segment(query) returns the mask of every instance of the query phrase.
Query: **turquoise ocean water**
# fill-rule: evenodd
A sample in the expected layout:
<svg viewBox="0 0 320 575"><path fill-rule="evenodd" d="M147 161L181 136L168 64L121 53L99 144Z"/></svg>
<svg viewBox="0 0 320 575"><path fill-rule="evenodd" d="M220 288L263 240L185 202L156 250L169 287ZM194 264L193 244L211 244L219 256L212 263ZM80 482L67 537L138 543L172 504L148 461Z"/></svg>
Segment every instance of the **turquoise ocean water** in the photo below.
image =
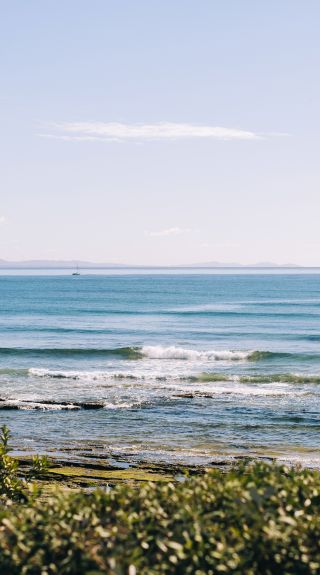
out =
<svg viewBox="0 0 320 575"><path fill-rule="evenodd" d="M273 455L282 460L320 467L320 274L297 272L275 273L269 272L199 271L170 273L166 270L151 273L130 271L86 273L74 278L69 272L51 271L48 275L31 272L1 272L0 281L0 420L11 427L17 448L28 451L66 453L81 457L96 454L140 460L204 463L244 455Z"/></svg>

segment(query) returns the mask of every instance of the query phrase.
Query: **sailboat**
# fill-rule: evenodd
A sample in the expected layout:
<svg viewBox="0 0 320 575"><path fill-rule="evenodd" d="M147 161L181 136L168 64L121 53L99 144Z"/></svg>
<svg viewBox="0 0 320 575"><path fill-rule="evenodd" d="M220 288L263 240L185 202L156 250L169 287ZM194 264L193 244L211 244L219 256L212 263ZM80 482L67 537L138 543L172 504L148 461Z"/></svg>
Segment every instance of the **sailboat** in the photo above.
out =
<svg viewBox="0 0 320 575"><path fill-rule="evenodd" d="M77 264L76 268L76 272L75 270L72 274L72 276L79 276L80 274L79 270L79 266Z"/></svg>

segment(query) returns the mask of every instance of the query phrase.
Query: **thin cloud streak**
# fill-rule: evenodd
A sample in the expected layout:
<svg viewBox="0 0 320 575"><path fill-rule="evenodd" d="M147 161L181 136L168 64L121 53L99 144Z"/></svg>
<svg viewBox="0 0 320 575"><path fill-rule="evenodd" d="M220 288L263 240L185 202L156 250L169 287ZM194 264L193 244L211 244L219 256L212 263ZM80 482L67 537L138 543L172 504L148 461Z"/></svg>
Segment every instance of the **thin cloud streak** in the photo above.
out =
<svg viewBox="0 0 320 575"><path fill-rule="evenodd" d="M182 235L180 234L191 232L192 230L188 228L170 227L172 228L169 228L157 231L146 231L145 234L150 237L158 237L173 236Z"/></svg>
<svg viewBox="0 0 320 575"><path fill-rule="evenodd" d="M243 130L235 128L229 128L218 126L202 125L198 125L186 123L172 123L168 122L149 124L138 124L120 123L112 122L108 123L98 122L81 122L75 123L69 122L59 123L51 126L55 133L40 134L45 137L61 138L66 140L85 141L120 142L129 141L172 141L189 139L204 140L257 140L262 138L262 136L252 131Z"/></svg>
<svg viewBox="0 0 320 575"><path fill-rule="evenodd" d="M217 249L232 248L239 248L241 247L240 244L236 243L214 243L210 244L210 243L205 242L201 244L202 249L203 248Z"/></svg>

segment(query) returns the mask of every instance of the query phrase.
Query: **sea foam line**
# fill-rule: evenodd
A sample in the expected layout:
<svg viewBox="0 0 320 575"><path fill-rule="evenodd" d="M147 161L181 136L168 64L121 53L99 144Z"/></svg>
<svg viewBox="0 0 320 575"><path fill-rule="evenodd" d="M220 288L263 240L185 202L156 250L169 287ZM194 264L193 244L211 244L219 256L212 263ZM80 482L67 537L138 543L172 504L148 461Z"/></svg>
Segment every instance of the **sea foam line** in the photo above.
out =
<svg viewBox="0 0 320 575"><path fill-rule="evenodd" d="M178 374L174 373L148 372L95 371L52 370L43 368L30 368L27 373L33 377L56 379L66 379L86 382L96 381L125 380L139 381L170 382L208 383L219 382L228 382L252 384L268 384L277 383L300 384L320 384L320 374L290 373L248 374L239 375L220 372L182 373Z"/></svg>
<svg viewBox="0 0 320 575"><path fill-rule="evenodd" d="M199 360L212 360L216 361L223 360L244 360L249 358L255 352L249 351L214 350L195 350L174 346L164 347L159 345L157 346L143 346L141 350L143 356L152 359L169 359L192 360L192 361Z"/></svg>

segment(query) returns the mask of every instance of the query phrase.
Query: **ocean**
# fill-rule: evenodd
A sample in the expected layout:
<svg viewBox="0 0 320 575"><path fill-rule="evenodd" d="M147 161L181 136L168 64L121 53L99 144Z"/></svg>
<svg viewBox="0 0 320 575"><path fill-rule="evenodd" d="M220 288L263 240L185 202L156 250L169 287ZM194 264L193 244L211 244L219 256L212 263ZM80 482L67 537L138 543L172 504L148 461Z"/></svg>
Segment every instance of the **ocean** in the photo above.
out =
<svg viewBox="0 0 320 575"><path fill-rule="evenodd" d="M109 457L131 461L156 461L194 464L233 460L241 456L274 457L280 461L320 467L320 274L300 271L245 270L139 271L84 272L75 278L70 271L12 272L1 271L0 282L0 421L11 428L16 453L34 452L76 458Z"/></svg>

